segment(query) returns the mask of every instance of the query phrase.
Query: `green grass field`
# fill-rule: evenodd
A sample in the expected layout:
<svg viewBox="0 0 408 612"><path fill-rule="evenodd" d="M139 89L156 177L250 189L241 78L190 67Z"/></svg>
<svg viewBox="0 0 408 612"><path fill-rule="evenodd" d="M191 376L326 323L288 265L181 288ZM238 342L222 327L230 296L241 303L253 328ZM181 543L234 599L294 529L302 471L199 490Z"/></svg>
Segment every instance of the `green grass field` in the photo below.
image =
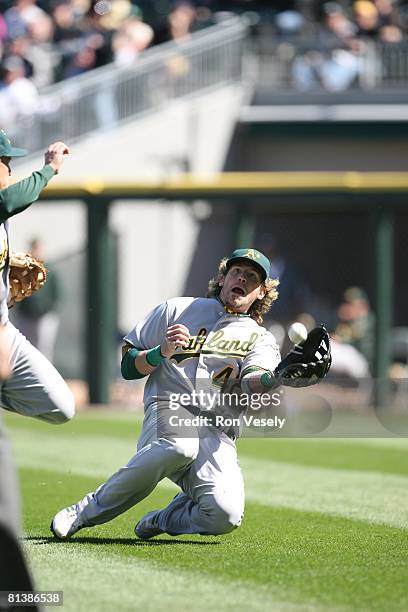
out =
<svg viewBox="0 0 408 612"><path fill-rule="evenodd" d="M224 537L161 536L149 542L138 541L133 534L134 525L145 511L166 505L174 494L175 486L166 481L146 500L110 523L80 532L70 542L56 542L51 536L48 525L56 511L74 502L101 483L133 454L140 426L140 416L128 413L89 411L78 415L71 423L57 427L12 415L5 416L19 468L23 500L25 545L39 590L64 590L64 610L165 610L286 610L408 610L408 439L302 440L245 439L238 442L240 462L245 476L247 500L245 518L241 528Z"/></svg>

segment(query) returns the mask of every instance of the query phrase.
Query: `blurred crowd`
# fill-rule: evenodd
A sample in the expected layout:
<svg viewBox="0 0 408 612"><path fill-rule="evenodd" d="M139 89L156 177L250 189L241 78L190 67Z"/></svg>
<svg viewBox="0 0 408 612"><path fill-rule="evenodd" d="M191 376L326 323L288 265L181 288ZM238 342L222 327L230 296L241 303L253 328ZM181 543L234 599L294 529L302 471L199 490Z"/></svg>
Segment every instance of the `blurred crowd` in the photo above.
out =
<svg viewBox="0 0 408 612"><path fill-rule="evenodd" d="M160 19L153 20L151 25L146 21L140 5L127 0L26 0L0 0L0 123L10 129L16 119L30 118L36 112L47 112L41 106L40 92L49 85L87 72L113 62L120 66L132 65L144 50L154 44L186 37L196 28L200 27L196 8L188 2L181 2L176 5L170 5ZM152 13L147 2L147 15Z"/></svg>
<svg viewBox="0 0 408 612"><path fill-rule="evenodd" d="M313 36L314 44L297 53L292 65L292 76L295 87L302 90L308 90L319 86L329 91L342 91L353 85L362 74L371 75L377 70L376 54L382 45L394 45L402 42L406 39L408 30L408 3L392 0L357 0L353 2L322 2L317 13L312 14L312 19L303 17L296 11L283 13L279 17L282 22L279 27L284 33L290 30L299 37Z"/></svg>
<svg viewBox="0 0 408 612"><path fill-rule="evenodd" d="M205 0L111 0L0 0L0 49L2 86L23 90L26 106L31 105L36 91L57 82L111 62L124 65L133 63L142 51L151 46L171 40L184 39L194 31L210 25L230 13L245 13L252 24L254 32L262 32L265 27L267 36L278 39L284 37L313 37L318 45L327 50L359 51L364 39L385 41L391 43L403 40L408 30L408 2L400 0L365 0L330 2L307 0L231 0L227 1ZM316 56L304 54L294 69L295 79L301 87L306 87L319 63ZM348 63L343 52L342 62Z"/></svg>
<svg viewBox="0 0 408 612"><path fill-rule="evenodd" d="M78 75L111 62L124 65L133 63L141 52L151 45L185 37L195 29L201 26L197 8L188 2L181 2L169 7L165 14L149 23L145 18L141 6L128 0L100 0L96 2L88 0L0 0L1 11L0 20L0 34L2 78L3 86L22 78L27 78L37 90L67 78Z"/></svg>
<svg viewBox="0 0 408 612"><path fill-rule="evenodd" d="M49 85L84 73L112 62L120 67L134 65L145 49L163 42L185 40L194 32L220 21L233 14L245 14L259 49L266 42L266 56L288 67L290 85L302 91L319 88L331 91L341 91L353 85L365 71L362 61L369 56L370 45L381 43L392 45L404 41L408 31L408 0L344 0L324 2L313 0L194 0L55 0L0 0L0 123L10 128L17 118L31 117L36 112L47 113L39 94Z"/></svg>

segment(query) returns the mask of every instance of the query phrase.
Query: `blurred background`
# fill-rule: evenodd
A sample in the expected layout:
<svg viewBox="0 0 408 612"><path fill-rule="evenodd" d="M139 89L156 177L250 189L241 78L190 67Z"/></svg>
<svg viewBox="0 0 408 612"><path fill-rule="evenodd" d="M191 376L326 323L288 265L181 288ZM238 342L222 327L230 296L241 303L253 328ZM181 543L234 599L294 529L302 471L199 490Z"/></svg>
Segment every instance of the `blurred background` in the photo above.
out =
<svg viewBox="0 0 408 612"><path fill-rule="evenodd" d="M379 401L373 380L385 379L393 396L406 405L408 349L408 281L405 273L408 181L405 174L408 155L408 2L393 0L321 2L314 0L147 1L113 0L0 0L0 124L16 145L28 147L32 154L14 165L14 178L22 178L41 166L45 147L54 140L66 140L73 152L41 201L12 220L12 249L35 251L43 256L52 272L47 288L12 312L13 321L49 356L76 391L79 404L114 402L124 406L140 399L140 385L120 381L120 339L158 302L177 295L203 295L220 259L239 246L255 246L270 257L273 276L281 278L280 297L264 324L276 334L284 352L289 349L285 328L296 319L310 328L324 321L333 336L333 366L329 384L340 390L352 388L366 404Z"/></svg>

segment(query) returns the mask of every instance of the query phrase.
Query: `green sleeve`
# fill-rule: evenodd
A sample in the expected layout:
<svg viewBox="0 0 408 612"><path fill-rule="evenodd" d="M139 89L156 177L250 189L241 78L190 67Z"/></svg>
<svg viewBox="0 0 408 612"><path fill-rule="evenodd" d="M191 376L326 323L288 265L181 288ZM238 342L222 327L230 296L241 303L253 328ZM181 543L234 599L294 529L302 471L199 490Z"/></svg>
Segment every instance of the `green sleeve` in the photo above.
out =
<svg viewBox="0 0 408 612"><path fill-rule="evenodd" d="M10 217L26 209L31 204L38 199L41 192L46 186L55 173L53 169L50 165L46 165L39 171L35 171L29 177L18 182L4 189L0 190L0 223L2 223Z"/></svg>
<svg viewBox="0 0 408 612"><path fill-rule="evenodd" d="M144 378L147 374L142 374L136 369L135 364L135 360L137 355L141 350L134 347L126 351L122 359L121 366L121 372L124 379L129 380Z"/></svg>

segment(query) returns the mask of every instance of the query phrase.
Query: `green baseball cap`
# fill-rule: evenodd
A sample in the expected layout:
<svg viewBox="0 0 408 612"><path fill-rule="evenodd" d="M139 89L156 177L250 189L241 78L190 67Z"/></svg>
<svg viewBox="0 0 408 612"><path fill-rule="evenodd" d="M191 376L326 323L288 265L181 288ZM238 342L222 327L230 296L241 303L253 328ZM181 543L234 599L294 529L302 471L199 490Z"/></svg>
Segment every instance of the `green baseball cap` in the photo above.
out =
<svg viewBox="0 0 408 612"><path fill-rule="evenodd" d="M270 271L270 261L264 254L259 251L255 249L249 249L239 249L234 251L231 256L227 261L227 270L235 262L238 260L244 260L249 262L253 264L258 268L262 275L263 281L264 281L269 277Z"/></svg>
<svg viewBox="0 0 408 612"><path fill-rule="evenodd" d="M20 148L13 147L7 135L4 130L0 130L0 157L19 157L24 156L28 154L28 150Z"/></svg>

